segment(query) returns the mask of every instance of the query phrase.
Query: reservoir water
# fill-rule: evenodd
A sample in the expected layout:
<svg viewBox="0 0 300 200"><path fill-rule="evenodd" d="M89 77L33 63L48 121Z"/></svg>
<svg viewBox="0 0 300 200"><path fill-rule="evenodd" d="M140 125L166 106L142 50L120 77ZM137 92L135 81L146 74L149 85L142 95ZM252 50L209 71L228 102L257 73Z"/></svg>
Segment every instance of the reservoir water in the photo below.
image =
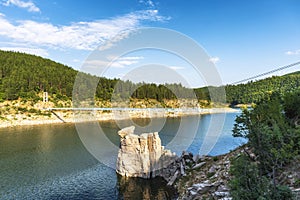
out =
<svg viewBox="0 0 300 200"><path fill-rule="evenodd" d="M76 128L74 124L53 124L51 125L28 126L0 129L0 199L172 199L176 198L176 191L171 187L167 187L165 182L160 177L152 180L134 179L125 179L117 176L114 169L103 164L96 159L88 152L78 136ZM226 153L245 142L245 141L231 136L231 132L237 113L227 113L221 133L216 144L209 154L212 155L218 155ZM210 121L213 116L218 116L219 114L201 115L198 129L192 142L187 149L194 153L198 153L203 141L206 132L211 125ZM163 145L167 145L175 136L182 118L167 118L162 129L159 132ZM120 128L114 121L107 121L105 122L99 122L106 136L116 145L120 142L117 132ZM177 144L173 144L173 150L178 154L185 149L181 149L181 140L177 140ZM135 123L141 126L149 124L149 120L145 119L136 119ZM161 122L161 118L151 119L154 122L149 131L156 131L155 122ZM130 125L129 120L124 120L118 123L125 125ZM195 117L186 117L186 122L193 121ZM117 155L109 155L114 158Z"/></svg>

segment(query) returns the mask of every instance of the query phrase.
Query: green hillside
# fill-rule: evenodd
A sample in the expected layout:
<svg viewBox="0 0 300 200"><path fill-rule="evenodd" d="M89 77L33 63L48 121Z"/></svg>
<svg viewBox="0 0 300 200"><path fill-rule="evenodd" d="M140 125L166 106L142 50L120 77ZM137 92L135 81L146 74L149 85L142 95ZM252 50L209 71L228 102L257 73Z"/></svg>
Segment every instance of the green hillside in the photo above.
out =
<svg viewBox="0 0 300 200"><path fill-rule="evenodd" d="M0 101L7 100L14 100L19 98L35 100L40 99L39 93L46 91L51 95L55 95L59 99L72 99L73 87L76 77L79 72L72 68L53 61L40 57L23 53L4 51L0 51ZM82 95L90 90L92 83L98 82L95 97L101 100L110 100L115 93L114 98L125 99L131 98L142 99L155 99L160 102L164 99L171 100L169 99L184 98L188 99L193 97L193 91L200 100L210 101L209 89L216 91L221 88L215 87L206 87L194 89L189 89L184 87L180 84L167 84L163 85L149 84L135 84L129 81L124 82L117 79L113 79L101 78L82 73L79 73L83 78L78 90L74 92ZM255 103L275 92L282 94L293 91L300 88L300 71L282 76L276 76L258 81L245 84L233 85L225 85L227 102L232 104L247 103ZM224 101L221 96L215 101Z"/></svg>
<svg viewBox="0 0 300 200"><path fill-rule="evenodd" d="M226 88L227 102L233 104L239 104L256 103L268 97L273 93L277 93L282 96L284 94L288 92L292 92L300 89L300 72L296 72L282 76L275 76L254 82L250 82L245 84L231 85L227 85Z"/></svg>
<svg viewBox="0 0 300 200"><path fill-rule="evenodd" d="M83 73L80 73L72 68L44 58L36 56L18 52L0 51L0 100L15 100L19 98L26 99L30 99L34 100L40 98L38 94L46 90L50 95L54 95L58 98L65 99L70 99L72 96L74 83L77 75L82 76L81 81L76 91L82 95L85 93L90 91L92 85L98 82L96 93L96 98L103 100L110 100L114 91L116 93L115 98L128 99L129 97L143 99L156 99L160 101L163 99L175 99L176 97L171 90L176 91L176 93L180 94L179 97L183 97L190 98L193 90L185 88L179 84L158 85L152 84L135 84L129 81L124 82L117 79L113 79L101 78ZM137 88L137 90L131 92L130 94L131 88Z"/></svg>
<svg viewBox="0 0 300 200"><path fill-rule="evenodd" d="M72 83L74 82L74 78L77 72L71 68L47 59L42 58L37 56L30 55L23 53L0 51L0 99L14 100L19 97L24 98L35 98L37 93L43 91L48 91L51 93L61 93L59 94L70 96L72 92Z"/></svg>

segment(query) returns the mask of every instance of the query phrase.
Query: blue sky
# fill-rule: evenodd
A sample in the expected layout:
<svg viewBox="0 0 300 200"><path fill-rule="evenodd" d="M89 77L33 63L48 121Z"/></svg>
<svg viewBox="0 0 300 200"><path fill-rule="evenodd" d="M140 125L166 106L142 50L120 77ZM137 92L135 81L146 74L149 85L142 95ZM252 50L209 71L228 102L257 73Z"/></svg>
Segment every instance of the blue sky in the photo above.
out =
<svg viewBox="0 0 300 200"><path fill-rule="evenodd" d="M122 31L143 27L158 27L172 29L182 33L193 39L205 49L217 67L224 84L233 82L300 60L300 1L296 0L191 0L187 1L181 0L97 0L73 1L61 0L57 1L45 0L0 0L0 49L20 51L40 55L73 67L79 69L84 61L93 50ZM182 61L171 56L155 52L144 51L123 57L104 75L108 77L122 77L131 70L141 65L152 61L169 66L190 81L190 86L195 87L201 86L206 83L193 76L192 68ZM284 73L300 70L299 66L280 73Z"/></svg>

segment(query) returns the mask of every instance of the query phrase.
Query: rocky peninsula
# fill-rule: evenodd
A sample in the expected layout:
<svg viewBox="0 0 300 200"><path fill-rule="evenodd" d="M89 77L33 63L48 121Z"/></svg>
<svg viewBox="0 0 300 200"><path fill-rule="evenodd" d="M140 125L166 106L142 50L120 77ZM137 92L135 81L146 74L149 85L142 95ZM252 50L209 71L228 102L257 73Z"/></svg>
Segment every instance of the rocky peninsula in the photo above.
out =
<svg viewBox="0 0 300 200"><path fill-rule="evenodd" d="M214 160L214 158L207 156L194 155L184 151L181 156L177 156L169 150L164 149L161 143L158 133L144 133L140 135L133 134L136 127L132 126L123 129L118 132L121 139L117 162L116 171L119 175L127 177L153 178L159 176L164 178L169 186L175 186L180 192L180 198L187 199L193 199L198 196L206 197L210 193L213 197L220 198L225 198L229 197L229 190L227 185L229 177L230 158L231 154L223 157L218 160ZM200 172L201 176L192 176L198 172ZM192 183L199 180L199 183L194 184Z"/></svg>
<svg viewBox="0 0 300 200"><path fill-rule="evenodd" d="M158 133L144 133L140 135L133 134L135 127L131 126L120 130L118 133L121 138L120 148L117 161L116 172L123 177L138 177L148 179L159 176L165 179L168 186L174 186L177 190L179 195L178 199L183 199L187 200L194 199L218 199L227 200L231 199L229 188L229 182L231 178L230 169L232 160L236 159L243 154L248 154L255 161L256 157L246 144L226 154L217 156L202 156L183 151L181 155L177 156L169 150L164 149L161 143ZM299 171L299 167L300 159L296 159L293 164L284 171L282 176L287 178L281 180L287 185L297 194L300 190L300 188L296 187L296 182L299 178L299 174L294 172ZM298 166L296 170L295 166Z"/></svg>

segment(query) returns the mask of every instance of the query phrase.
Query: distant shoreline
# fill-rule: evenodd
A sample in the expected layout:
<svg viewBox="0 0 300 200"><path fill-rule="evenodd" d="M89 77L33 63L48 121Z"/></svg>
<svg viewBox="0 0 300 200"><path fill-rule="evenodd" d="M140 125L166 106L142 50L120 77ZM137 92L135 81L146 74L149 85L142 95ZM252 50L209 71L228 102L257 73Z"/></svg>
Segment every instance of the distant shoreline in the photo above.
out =
<svg viewBox="0 0 300 200"><path fill-rule="evenodd" d="M47 124L77 123L83 122L102 121L118 120L151 118L172 117L179 117L186 116L201 115L219 113L232 113L239 112L239 109L227 108L212 108L208 109L204 109L199 112L183 112L185 113L177 112L173 112L151 111L140 111L118 112L109 112L111 113L95 111L81 112L76 114L71 111L54 111L62 120L61 120L53 114L49 117L50 116L37 116L33 119L26 119L25 115L20 114L15 116L5 116L6 118L10 118L10 120L4 119L0 119L0 128L16 127L23 126L33 126Z"/></svg>

